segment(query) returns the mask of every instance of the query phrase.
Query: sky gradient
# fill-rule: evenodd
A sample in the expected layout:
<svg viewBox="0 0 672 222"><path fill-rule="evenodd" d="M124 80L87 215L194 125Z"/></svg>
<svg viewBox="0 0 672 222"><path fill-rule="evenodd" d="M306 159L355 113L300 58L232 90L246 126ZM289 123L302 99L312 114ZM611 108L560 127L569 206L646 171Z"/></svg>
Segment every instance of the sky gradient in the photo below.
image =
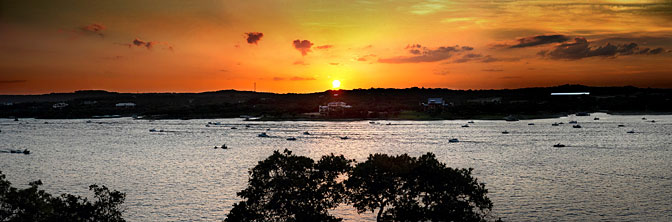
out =
<svg viewBox="0 0 672 222"><path fill-rule="evenodd" d="M126 92L198 92L228 89L252 90L256 82L257 91L285 93L319 92L332 88L332 80L340 80L342 89L422 87L462 89L494 89L579 84L598 86L672 87L672 0L644 0L564 1L530 0L523 1L435 0L340 1L328 0L268 0L226 1L220 0L70 1L1 0L0 5L0 94L33 94L93 89Z"/></svg>

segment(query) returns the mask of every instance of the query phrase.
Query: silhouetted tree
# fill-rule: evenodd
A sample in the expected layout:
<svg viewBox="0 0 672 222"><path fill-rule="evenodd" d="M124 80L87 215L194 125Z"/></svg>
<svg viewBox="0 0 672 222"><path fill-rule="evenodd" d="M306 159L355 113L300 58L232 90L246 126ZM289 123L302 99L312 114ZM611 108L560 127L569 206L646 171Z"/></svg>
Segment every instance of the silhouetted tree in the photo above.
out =
<svg viewBox="0 0 672 222"><path fill-rule="evenodd" d="M40 180L29 183L30 187L25 189L19 189L11 186L11 183L5 179L5 175L0 172L0 221L16 222L23 221L32 221L36 222L45 221L84 221L123 222L121 205L125 199L125 194L118 191L111 191L105 186L92 185L88 188L94 191L95 201L91 202L86 198L69 194L62 194L61 196L55 197L43 190L39 190L39 186L43 184Z"/></svg>
<svg viewBox="0 0 672 222"><path fill-rule="evenodd" d="M397 156L389 156L385 154L375 154L368 157L367 161L357 164L345 183L351 193L350 200L360 213L367 211L378 211L376 221L485 221L487 213L492 209L492 202L486 197L487 191L484 185L471 176L472 169L452 169L439 162L432 153L428 153L418 158L409 157L405 154Z"/></svg>
<svg viewBox="0 0 672 222"><path fill-rule="evenodd" d="M249 172L250 176L248 187L237 194L245 200L234 205L224 221L230 222L237 221L340 221L342 220L329 214L327 210L335 207L347 198L344 185L336 181L338 177L348 172L351 168L350 161L341 156L330 155L324 156L316 163L311 159L307 157L293 155L290 151L284 149L283 153L276 151L266 159L260 162Z"/></svg>

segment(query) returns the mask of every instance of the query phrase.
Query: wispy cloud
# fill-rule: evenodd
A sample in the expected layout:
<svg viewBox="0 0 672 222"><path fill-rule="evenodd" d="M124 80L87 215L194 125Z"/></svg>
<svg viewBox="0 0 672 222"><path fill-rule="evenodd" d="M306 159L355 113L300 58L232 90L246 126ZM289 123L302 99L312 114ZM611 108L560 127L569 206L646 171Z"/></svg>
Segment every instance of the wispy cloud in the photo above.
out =
<svg viewBox="0 0 672 222"><path fill-rule="evenodd" d="M92 24L80 27L80 31L83 33L88 34L93 34L97 35L101 37L104 37L104 34L101 32L107 28L104 25L96 23L93 24Z"/></svg>
<svg viewBox="0 0 672 222"><path fill-rule="evenodd" d="M320 45L322 46L317 46L314 48L319 49L329 49L335 46L331 45Z"/></svg>
<svg viewBox="0 0 672 222"><path fill-rule="evenodd" d="M276 81L287 81L285 80L294 81L307 81L316 80L315 78L311 77L306 77L294 76L290 78L280 77L274 77L273 80Z"/></svg>
<svg viewBox="0 0 672 222"><path fill-rule="evenodd" d="M27 80L0 80L0 84L18 84L27 82Z"/></svg>
<svg viewBox="0 0 672 222"><path fill-rule="evenodd" d="M570 40L569 36L559 35L539 35L520 38L513 42L507 43L501 43L493 45L496 48L521 48L530 47L548 44L555 43L561 43Z"/></svg>

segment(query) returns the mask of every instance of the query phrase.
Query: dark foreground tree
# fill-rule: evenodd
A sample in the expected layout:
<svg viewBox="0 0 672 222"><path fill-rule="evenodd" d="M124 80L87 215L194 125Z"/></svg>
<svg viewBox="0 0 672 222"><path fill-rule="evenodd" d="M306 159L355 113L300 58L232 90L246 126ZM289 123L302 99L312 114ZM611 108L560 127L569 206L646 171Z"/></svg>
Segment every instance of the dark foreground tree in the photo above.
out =
<svg viewBox="0 0 672 222"><path fill-rule="evenodd" d="M5 175L0 172L0 221L15 222L32 221L36 222L47 221L73 221L92 222L96 221L109 222L120 222L125 221L122 217L122 212L121 205L125 199L125 194L118 191L111 191L105 186L92 185L88 188L94 191L95 202L92 202L85 198L68 194L55 197L43 190L39 190L39 186L43 183L40 181L31 182L29 188L23 189L12 187L10 182L5 179Z"/></svg>
<svg viewBox="0 0 672 222"><path fill-rule="evenodd" d="M492 202L486 197L487 191L484 185L471 176L472 169L452 169L439 162L433 154L429 153L417 158L409 157L408 155L390 156L383 154L370 155L366 161L356 165L345 184L351 193L350 200L360 213L367 211L377 211L377 221L485 221L488 213L492 207Z"/></svg>
<svg viewBox="0 0 672 222"><path fill-rule="evenodd" d="M284 149L283 153L276 151L266 159L260 162L249 172L250 176L248 187L237 194L245 200L234 205L224 221L230 222L237 221L312 221L342 221L328 213L328 209L334 208L345 200L346 194L344 185L336 180L351 169L350 161L341 156L330 155L324 156L316 163L311 159L307 157L293 155L290 151Z"/></svg>

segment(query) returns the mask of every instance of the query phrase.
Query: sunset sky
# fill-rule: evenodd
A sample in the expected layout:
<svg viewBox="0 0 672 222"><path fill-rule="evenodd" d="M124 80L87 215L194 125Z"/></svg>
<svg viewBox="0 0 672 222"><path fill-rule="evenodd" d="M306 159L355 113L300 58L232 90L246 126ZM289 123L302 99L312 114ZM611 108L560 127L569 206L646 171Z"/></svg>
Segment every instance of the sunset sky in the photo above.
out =
<svg viewBox="0 0 672 222"><path fill-rule="evenodd" d="M124 92L198 92L228 89L252 90L256 82L257 91L288 93L316 92L331 89L333 80L340 80L342 89L365 88L396 88L419 87L465 89L492 89L577 84L604 86L672 87L672 0L649 0L559 1L537 0L514 1L446 0L359 0L349 1L327 0L193 0L65 1L1 0L0 5L0 94L31 94L96 89Z"/></svg>

